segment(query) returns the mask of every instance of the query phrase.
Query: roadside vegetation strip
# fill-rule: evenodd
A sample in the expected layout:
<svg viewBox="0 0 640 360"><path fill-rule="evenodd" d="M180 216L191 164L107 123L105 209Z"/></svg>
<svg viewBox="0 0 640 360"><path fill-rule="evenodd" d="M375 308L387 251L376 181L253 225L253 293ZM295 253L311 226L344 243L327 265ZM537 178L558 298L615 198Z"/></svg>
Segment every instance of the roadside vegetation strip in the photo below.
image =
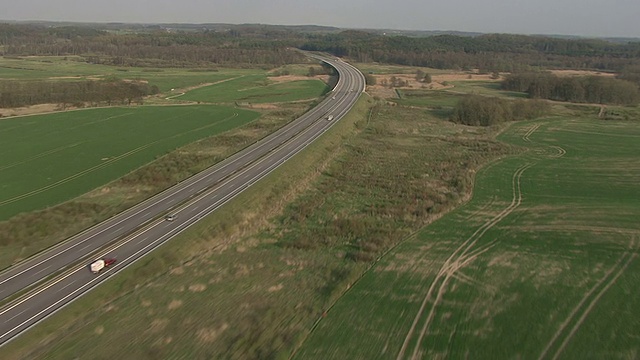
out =
<svg viewBox="0 0 640 360"><path fill-rule="evenodd" d="M471 128L460 127L426 116L421 110L382 106L373 110L371 123L362 139L353 145L353 153L358 154L358 160L345 161L345 169L350 175L334 172L327 174L350 183L340 185L341 191L331 191L327 188L319 191L331 195L324 198L328 205L318 210L318 214L312 214L319 220L308 220L310 226L325 228L322 224L327 221L320 214L324 208L331 214L340 214L345 224L345 231L351 232L345 239L356 238L362 250L353 255L365 258L368 253L363 250L378 245L378 249L385 247L377 242L379 228L387 226L397 229L394 235L404 234L408 227L418 229L421 222L438 216L446 207L431 210L414 219L416 223L406 220L407 216L395 218L394 225L386 223L394 219L389 213L394 213L396 197L386 192L405 194L415 198L403 200L409 208L436 205L429 200L438 198L437 193L421 193L427 189L433 191L434 184L438 183L441 176L463 177L470 175L462 169L455 175L442 169L452 169L447 165L450 161L458 163L470 161L476 164L492 156L482 147L462 156L458 153L470 142L486 140ZM381 356L365 351L358 353L357 349L369 348L366 342L346 349L351 338L350 332L354 329L350 326L351 312L345 309L342 298L315 325L315 329L296 354L296 358L363 358ZM368 297L355 306L368 314L370 324L377 323L386 311L376 306L368 307L375 298L376 289L371 287ZM358 205L361 202L374 204L371 209L367 208L360 211L373 217L376 222L370 223L365 235L360 232L359 222L349 214L359 218ZM371 279L380 275L378 262L373 270L364 275L363 281L347 283L347 293L371 284ZM413 179L418 174L420 179L430 179L425 183L419 181L414 184L419 188L414 188L401 179ZM309 237L304 228L291 231L302 239ZM455 187L456 196L449 199L453 202L464 197L460 187ZM337 207L331 199L333 192L337 194L344 193ZM322 232L321 238L323 242L333 238L332 232ZM457 131L470 131L469 137L459 138ZM296 206L298 211L309 217L307 208ZM390 329L376 329L374 333L391 333ZM333 331L331 340L315 332L323 334ZM494 157L506 150L494 148ZM420 213L419 209L405 210L412 214ZM372 333L362 334L362 339L370 338ZM402 173L402 178L387 173ZM387 357L392 350L385 347ZM337 292L336 296L341 296L345 290ZM368 216L364 216L361 221L366 223ZM353 195L348 194L351 188L355 191ZM387 175L394 179L390 183ZM379 153L385 149L385 155ZM302 240L297 246L303 245Z"/></svg>

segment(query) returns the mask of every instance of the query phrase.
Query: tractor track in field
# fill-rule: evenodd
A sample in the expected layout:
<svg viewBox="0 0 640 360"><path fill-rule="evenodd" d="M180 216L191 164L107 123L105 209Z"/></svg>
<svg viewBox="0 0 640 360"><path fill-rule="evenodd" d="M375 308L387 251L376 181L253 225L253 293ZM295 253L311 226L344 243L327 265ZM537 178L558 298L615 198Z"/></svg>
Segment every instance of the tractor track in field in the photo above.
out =
<svg viewBox="0 0 640 360"><path fill-rule="evenodd" d="M522 140L525 142L530 143L537 143L530 139L530 136L538 130L542 124L535 124L522 136ZM555 145L546 145L556 151L548 157L555 158L559 158L564 156L567 152L565 149L559 146Z"/></svg>
<svg viewBox="0 0 640 360"><path fill-rule="evenodd" d="M558 329L549 341L538 358L540 360L544 359L549 353L551 349L566 331L571 322L575 320L575 323L569 332L565 335L563 340L554 353L551 359L557 359L580 327L586 318L591 312L599 300L617 280L623 273L630 264L637 256L638 247L634 235L628 249L618 258L616 262L594 286L586 293L572 310L564 321L560 325ZM581 315L576 320L576 316L582 311ZM585 307L588 300L589 304ZM594 295L599 288L599 291Z"/></svg>
<svg viewBox="0 0 640 360"><path fill-rule="evenodd" d="M428 290L409 330L406 336L402 346L397 356L397 360L403 359L416 330L417 325L422 319L428 303L433 302L430 310L418 335L411 359L417 359L419 356L420 345L435 315L435 309L442 299L450 279L456 276L457 271L466 266L482 254L495 246L498 240L494 239L479 247L473 248L483 236L489 230L514 211L522 202L521 179L523 173L534 164L524 164L515 171L512 177L512 200L510 204L497 215L483 224L468 238L454 250L441 267L439 271ZM432 300L437 287L437 293L434 300Z"/></svg>
<svg viewBox="0 0 640 360"><path fill-rule="evenodd" d="M531 142L530 138L529 137L542 125L540 124L535 124L523 135L522 139L526 142Z"/></svg>
<svg viewBox="0 0 640 360"><path fill-rule="evenodd" d="M523 173L535 164L529 163L521 166L514 173L512 177L512 201L505 209L478 228L473 234L454 250L441 267L426 294L422 303L406 336L402 346L397 356L397 360L403 359L415 335L418 324L424 321L415 341L415 346L411 355L411 360L420 358L420 346L428 330L434 319L437 305L442 301L451 278L459 278L459 270L463 268L497 244L498 240L494 239L478 246L478 242L484 235L488 231L510 214L522 203L521 178ZM530 137L540 128L542 124L533 124L522 137L523 142L534 143ZM555 151L547 157L556 159L564 156L568 152L560 146L552 145L546 145ZM429 303L431 303L431 307L425 319L424 314ZM461 281L473 281L469 278L462 278Z"/></svg>
<svg viewBox="0 0 640 360"><path fill-rule="evenodd" d="M29 162L49 155L75 147L84 143L84 142L79 142L72 144L59 147L33 156L24 160L12 163L2 167L0 167L0 171L24 164Z"/></svg>
<svg viewBox="0 0 640 360"><path fill-rule="evenodd" d="M559 146L551 145L553 146L549 146L557 151L557 154L554 154L550 156L554 158L559 158L564 156L567 153L566 150Z"/></svg>

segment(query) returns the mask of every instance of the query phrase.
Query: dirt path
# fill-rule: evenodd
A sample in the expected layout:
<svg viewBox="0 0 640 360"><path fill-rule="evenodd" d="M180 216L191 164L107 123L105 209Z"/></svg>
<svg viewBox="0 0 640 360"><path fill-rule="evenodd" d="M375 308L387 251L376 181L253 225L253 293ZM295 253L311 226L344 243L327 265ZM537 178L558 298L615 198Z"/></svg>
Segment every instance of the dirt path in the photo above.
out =
<svg viewBox="0 0 640 360"><path fill-rule="evenodd" d="M616 274L607 284L596 296L591 302L565 339L559 348L554 355L553 360L556 360L562 352L575 333L580 327L586 318L591 312L599 300L617 280L623 273L630 264L637 256L637 254L633 253L619 271Z"/></svg>
<svg viewBox="0 0 640 360"><path fill-rule="evenodd" d="M437 306L442 300L447 286L451 278L455 276L457 271L461 269L470 263L483 253L491 249L497 242L497 240L493 240L477 248L473 248L485 233L514 211L522 202L521 181L522 174L534 164L525 164L516 170L512 177L512 201L504 210L478 228L475 232L453 251L443 264L427 292L419 310L415 317L411 327L406 336L402 346L397 356L397 360L403 359L418 324L422 318L428 303L432 300L436 287L438 289L435 299L421 329L410 359L417 359L420 354L420 345L435 315L435 310Z"/></svg>

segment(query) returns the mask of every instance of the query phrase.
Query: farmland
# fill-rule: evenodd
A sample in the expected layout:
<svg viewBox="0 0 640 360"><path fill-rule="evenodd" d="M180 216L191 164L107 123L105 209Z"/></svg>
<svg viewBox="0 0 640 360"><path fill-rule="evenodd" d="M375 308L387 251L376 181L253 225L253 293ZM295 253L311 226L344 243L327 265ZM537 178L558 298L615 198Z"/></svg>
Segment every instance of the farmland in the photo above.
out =
<svg viewBox="0 0 640 360"><path fill-rule="evenodd" d="M230 99L209 98L206 105L184 100L179 97L197 89L213 85L216 91L224 93L249 84L254 97L271 96L274 88L266 85L277 81L277 88L288 89L288 78L268 80L267 76L308 71L308 65L286 65L271 72L257 69L201 68L189 69L120 67L84 63L77 57L22 57L0 59L0 70L4 79L19 84L33 82L101 81L116 78L126 81L149 82L165 93L143 99L144 103L163 106L132 106L84 109L80 111L69 111L57 104L45 104L15 109L0 109L0 138L0 147L6 155L0 163L2 186L0 193L0 219L11 220L0 224L0 243L4 246L0 260L0 268L53 244L150 196L207 167L280 127L305 111L313 100L328 88L322 81L310 80L294 83L295 93L277 99L293 101L270 106L257 112L246 109L235 109L220 103ZM246 78L261 81L236 83L229 81ZM34 116L12 117L17 114L30 114L57 111ZM80 104L73 107L94 106L98 104Z"/></svg>
<svg viewBox="0 0 640 360"><path fill-rule="evenodd" d="M193 90L184 95L176 98L180 100L223 103L269 103L305 100L318 98L326 92L328 88L324 83L318 80L300 80L282 83L274 83L270 81L266 75L251 75L231 79L227 81Z"/></svg>
<svg viewBox="0 0 640 360"><path fill-rule="evenodd" d="M242 126L261 115L247 110L208 106L178 107L119 107L47 114L24 118L7 118L0 122L1 148L6 155L0 162L3 186L0 195L0 219L6 219L16 214L51 206L79 195L121 176L180 146ZM183 69L125 68L85 63L78 57L51 57L0 58L0 74L4 80L23 82L36 81L56 81L95 80L118 78L153 83L170 98L159 97L147 99L150 104L163 105L200 101L215 104L241 102L247 99L261 99L257 102L313 100L326 91L327 85L317 80L271 83L265 70L247 69ZM289 64L283 71L298 73L300 68ZM9 115L17 112L12 109L0 109L0 114ZM21 113L30 113L28 108Z"/></svg>
<svg viewBox="0 0 640 360"><path fill-rule="evenodd" d="M9 160L0 163L0 209L48 195L36 209L0 220L0 269L118 213L255 142L305 111L326 93L327 68L306 60L295 48L332 53L352 62L358 60L371 85L356 108L311 146L225 206L0 350L1 359L144 358L268 359L359 358L637 358L640 353L637 291L639 215L638 108L586 104L638 104L640 79L637 43L508 34L468 36L338 30L325 27L215 24L102 24L96 30L78 24L12 24L0 25L0 121L15 126L0 130L0 148ZM498 79L519 71L539 71L570 68L573 74L608 72L612 82L586 79L537 81L504 92ZM565 103L539 101L547 107L529 118L534 103L522 99L528 95ZM58 114L13 118L55 110ZM54 191L67 189L67 197L57 199ZM630 94L633 101L612 101ZM613 79L631 82L613 87ZM40 132L28 127L40 122Z"/></svg>
<svg viewBox="0 0 640 360"><path fill-rule="evenodd" d="M502 159L479 172L473 200L412 236L382 259L331 308L298 353L300 359L353 358L479 358L627 358L639 352L637 339L639 299L632 295L640 280L636 275L640 268L637 257L640 244L640 191L635 180L640 177L640 163L635 155L640 149L640 132L637 122L603 122L579 112L573 115L514 124L500 137L503 141L529 149L523 155Z"/></svg>
<svg viewBox="0 0 640 360"><path fill-rule="evenodd" d="M6 358L74 358L90 352L137 358L289 358L294 350L297 358L479 358L632 357L637 355L638 302L633 295L637 286L640 194L635 182L640 172L637 120L637 108L610 108L621 118L608 121L596 120L597 108L556 105L554 117L487 128L468 127L445 121L459 94L446 91L407 90L411 95L394 100L399 106L363 98L355 111L296 158L185 233L2 349ZM175 99L195 101L258 101L228 98L211 86ZM476 92L475 88L487 89L484 95L523 96L499 91L489 82L460 83L451 91ZM263 78L240 74L224 84L249 80L269 85ZM464 206L442 216L461 202Z"/></svg>
<svg viewBox="0 0 640 360"><path fill-rule="evenodd" d="M34 80L69 81L81 79L92 79L96 80L108 78L117 78L148 82L159 87L164 92L176 88L183 88L200 84L211 83L241 75L265 73L261 70L252 69L215 68L207 69L199 69L136 67L121 67L86 63L79 57L36 57L0 58L0 78L7 80L32 81Z"/></svg>
<svg viewBox="0 0 640 360"><path fill-rule="evenodd" d="M30 333L7 346L7 358L65 358L77 356L90 350L125 356L143 357L268 358L288 357L295 345L302 341L316 320L370 264L365 259L409 234L461 201L470 184L469 168L457 166L463 162L475 168L493 158L513 151L491 139L496 132L456 125L432 116L422 110L379 105L363 98L355 111L292 161L187 232L55 316ZM127 344L117 349L113 349L112 343Z"/></svg>
<svg viewBox="0 0 640 360"><path fill-rule="evenodd" d="M0 161L3 191L0 196L0 219L6 219L18 213L31 211L56 204L82 194L103 184L118 178L163 154L176 148L203 138L215 135L246 124L259 116L257 112L216 106L104 108L0 120L0 133L4 139L0 144L0 150L5 155Z"/></svg>

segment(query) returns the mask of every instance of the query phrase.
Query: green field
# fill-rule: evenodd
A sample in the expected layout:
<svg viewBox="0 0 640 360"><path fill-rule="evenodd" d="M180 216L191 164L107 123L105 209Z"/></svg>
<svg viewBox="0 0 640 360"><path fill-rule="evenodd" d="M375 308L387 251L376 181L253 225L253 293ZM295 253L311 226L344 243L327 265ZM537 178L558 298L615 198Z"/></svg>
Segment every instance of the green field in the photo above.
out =
<svg viewBox="0 0 640 360"><path fill-rule="evenodd" d="M0 219L6 219L18 213L31 211L53 205L77 196L124 175L129 172L180 146L244 125L258 117L259 113L226 107L202 106L131 107L94 109L0 120L0 152L5 155L0 160Z"/></svg>
<svg viewBox="0 0 640 360"><path fill-rule="evenodd" d="M154 68L121 67L86 63L80 57L38 57L0 58L0 79L25 81L36 80L68 81L88 78L93 79L115 78L146 81L159 87L160 91L165 92L175 88L181 88L215 82L243 75L258 74L264 74L265 70L249 69L229 69L225 68L215 69Z"/></svg>
<svg viewBox="0 0 640 360"><path fill-rule="evenodd" d="M599 108L554 105L557 117L488 128L462 126L446 121L439 111L448 109L459 95L440 91L419 91L411 108L362 99L354 111L294 159L192 228L3 348L3 358L77 358L89 353L111 357L156 358L284 359L293 357L300 359L491 358L636 358L638 353L637 286L640 202L638 149L640 136L636 109L610 107L611 121L594 120ZM272 84L258 77L247 76L223 83L241 89ZM441 218L442 214L464 201L474 185L473 200ZM202 88L211 97L227 95ZM477 173L477 184L472 185L475 170L489 163Z"/></svg>
<svg viewBox="0 0 640 360"><path fill-rule="evenodd" d="M208 358L235 359L288 358L293 348L303 340L316 320L371 264L367 261L354 261L353 257L376 256L376 251L396 242L457 203L470 186L469 169L511 150L496 142L492 130L461 126L424 115L424 110L379 104L369 111L372 101L364 96L355 110L296 158L185 233L4 348L7 359L30 358L73 358L92 351L118 357L153 358ZM123 345L113 349L114 342Z"/></svg>
<svg viewBox="0 0 640 360"><path fill-rule="evenodd" d="M61 82L109 79L121 79L146 81L159 87L164 94L145 98L144 102L153 106L86 110L16 118L11 116L25 112L43 110L5 109L0 116L11 115L0 120L0 148L7 154L0 163L0 241L7 246L0 256L0 269L113 215L230 155L292 120L308 108L310 99L315 99L328 89L321 81L278 82L267 75L299 73L309 68L304 64L287 65L272 71L261 69L198 68L190 69L120 67L85 63L81 57L38 57L0 58L0 75L2 79L22 83L33 81ZM211 88L223 94L238 91L271 101L305 100L301 102L282 103L257 112L210 106L182 106L184 91L212 84ZM234 102L227 98L208 100L225 106ZM181 147L194 142L189 149Z"/></svg>
<svg viewBox="0 0 640 360"><path fill-rule="evenodd" d="M328 87L321 80L303 80L281 83L272 82L266 75L262 74L237 77L227 81L193 90L175 99L183 100L216 103L262 103L285 102L313 99L318 98L328 91Z"/></svg>
<svg viewBox="0 0 640 360"><path fill-rule="evenodd" d="M171 150L199 139L220 133L254 120L259 114L242 110L209 106L187 107L164 107L98 109L10 119L0 121L0 148L6 155L0 162L0 220L9 218L14 215L58 204L117 178ZM327 86L319 80L309 80L279 83L268 80L267 71L258 69L180 69L120 67L85 63L78 57L21 57L17 58L0 58L0 77L5 80L25 82L36 80L59 81L114 78L148 81L165 92L176 89L171 98L211 103L280 102L315 99L327 91ZM212 84L184 94L176 93L181 89L204 84ZM302 71L303 65L281 67L280 71ZM148 100L152 103L176 103L172 100L153 98ZM236 112L239 116L230 118Z"/></svg>
<svg viewBox="0 0 640 360"><path fill-rule="evenodd" d="M436 108L447 108L452 109L457 103L463 95L455 94L440 90L397 90L401 97L400 99L394 99L394 101L401 105L412 106L418 106Z"/></svg>
<svg viewBox="0 0 640 360"><path fill-rule="evenodd" d="M503 97L526 98L528 94L519 92L501 90L501 86L500 82L479 80L475 81L470 81L451 81L450 84L454 86L450 91L456 93L476 94L490 96Z"/></svg>
<svg viewBox="0 0 640 360"><path fill-rule="evenodd" d="M241 238L262 230L273 215L281 212L287 200L304 190L306 184L317 176L317 170L341 149L344 137L355 135L354 123L362 123L371 100L362 99L354 111L301 153L275 170L273 174L243 192L236 198L148 256L131 266L0 350L3 359L74 358L89 353L136 359L179 358L273 358L277 350L287 354L292 339L306 331L309 314L316 315L324 298L314 296L318 285L327 274L327 263L341 268L345 262L331 254L313 253L271 246L259 246L254 239L239 242ZM303 264L306 271L297 275Z"/></svg>
<svg viewBox="0 0 640 360"><path fill-rule="evenodd" d="M530 358L636 358L639 352L640 301L635 292L640 284L638 250L640 246L640 158L640 129L638 122L602 121L576 116L515 123L501 136L501 140L530 149L523 156L504 158L479 172L472 201L416 234L385 256L329 310L297 354L299 359L350 359L479 358L483 359Z"/></svg>
<svg viewBox="0 0 640 360"><path fill-rule="evenodd" d="M412 66L394 65L389 64L359 63L353 64L359 68L363 73L378 74L415 74L418 69L419 69L428 74L434 75L441 74L446 74L451 73L451 70L446 69L422 68Z"/></svg>

